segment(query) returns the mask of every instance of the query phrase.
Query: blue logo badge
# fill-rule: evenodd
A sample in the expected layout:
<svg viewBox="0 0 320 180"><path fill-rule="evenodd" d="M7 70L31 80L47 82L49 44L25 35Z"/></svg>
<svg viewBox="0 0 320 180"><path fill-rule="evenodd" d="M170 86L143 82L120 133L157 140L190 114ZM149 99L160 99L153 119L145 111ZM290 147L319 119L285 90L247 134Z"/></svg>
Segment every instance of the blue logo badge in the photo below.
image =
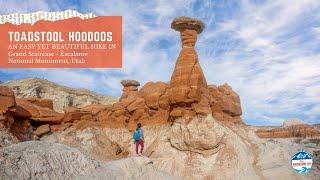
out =
<svg viewBox="0 0 320 180"><path fill-rule="evenodd" d="M312 157L309 153L302 151L300 151L293 156L291 160L291 164L296 173L301 173L299 174L307 173L311 170L312 164L313 162Z"/></svg>

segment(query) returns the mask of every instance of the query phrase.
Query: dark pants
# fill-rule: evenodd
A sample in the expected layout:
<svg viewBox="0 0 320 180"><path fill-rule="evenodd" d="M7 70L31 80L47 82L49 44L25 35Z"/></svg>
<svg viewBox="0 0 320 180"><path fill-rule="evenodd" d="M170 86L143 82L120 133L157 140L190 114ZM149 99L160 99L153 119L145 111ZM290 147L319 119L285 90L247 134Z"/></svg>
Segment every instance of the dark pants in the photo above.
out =
<svg viewBox="0 0 320 180"><path fill-rule="evenodd" d="M139 146L141 146L140 153L142 154L144 146L144 141L141 139L137 141L135 141L136 147L136 153L137 155L139 151L138 150Z"/></svg>

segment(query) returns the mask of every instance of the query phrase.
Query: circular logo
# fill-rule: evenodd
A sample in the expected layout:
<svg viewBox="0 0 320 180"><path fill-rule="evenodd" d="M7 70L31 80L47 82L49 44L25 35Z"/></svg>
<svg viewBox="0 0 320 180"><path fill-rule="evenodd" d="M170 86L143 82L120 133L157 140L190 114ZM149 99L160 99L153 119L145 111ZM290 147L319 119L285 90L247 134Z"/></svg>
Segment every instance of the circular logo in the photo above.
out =
<svg viewBox="0 0 320 180"><path fill-rule="evenodd" d="M300 151L293 156L291 160L291 164L296 173L301 173L299 174L307 173L311 170L312 164L313 162L312 157L309 153L302 151Z"/></svg>

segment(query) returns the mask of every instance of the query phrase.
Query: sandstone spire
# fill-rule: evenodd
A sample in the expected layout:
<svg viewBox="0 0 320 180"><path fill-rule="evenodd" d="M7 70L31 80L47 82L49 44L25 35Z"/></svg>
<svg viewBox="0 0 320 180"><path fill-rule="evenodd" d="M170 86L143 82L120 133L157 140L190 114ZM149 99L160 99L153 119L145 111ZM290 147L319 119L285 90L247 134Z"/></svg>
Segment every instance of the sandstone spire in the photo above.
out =
<svg viewBox="0 0 320 180"><path fill-rule="evenodd" d="M171 78L169 91L169 95L170 103L173 107L171 113L172 117L187 116L193 116L196 114L200 114L205 115L211 113L210 104L210 98L207 83L200 65L199 63L197 54L194 47L197 40L197 35L202 32L204 28L204 24L199 20L187 17L177 17L172 21L171 27L175 30L179 31L181 35L182 49L177 60L174 71Z"/></svg>

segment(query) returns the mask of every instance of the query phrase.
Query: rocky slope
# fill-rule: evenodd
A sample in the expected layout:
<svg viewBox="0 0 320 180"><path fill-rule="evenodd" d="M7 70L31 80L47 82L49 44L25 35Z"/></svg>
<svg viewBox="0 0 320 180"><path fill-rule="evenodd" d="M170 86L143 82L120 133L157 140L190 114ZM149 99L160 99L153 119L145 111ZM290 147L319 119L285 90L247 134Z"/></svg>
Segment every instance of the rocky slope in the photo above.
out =
<svg viewBox="0 0 320 180"><path fill-rule="evenodd" d="M132 179L173 179L173 177L156 169L150 159L143 157L134 157L117 161L104 162L96 161L82 154L79 150L60 144L29 141L10 146L2 149L0 149L0 179L6 180L7 179L89 179Z"/></svg>
<svg viewBox="0 0 320 180"><path fill-rule="evenodd" d="M303 149L315 156L320 153L320 144L310 147L310 143L300 142L295 139L286 139L282 138L272 139L262 139L256 136L255 132L257 128L244 125L238 125L236 126L232 123L223 123L213 118L210 114L207 118L195 118L188 123L180 118L172 125L168 124L160 125L148 125L143 127L146 139L144 156L146 156L152 160L156 168L175 176L183 177L185 179L235 179L270 179L319 179L320 167L314 166L309 174L302 176L293 172L290 162L291 156L300 150ZM96 159L109 160L135 156L134 147L132 140L132 132L125 128L87 128L82 130L71 128L61 133L54 133L50 135L42 137L40 141L60 143L80 149L83 153Z"/></svg>
<svg viewBox="0 0 320 180"><path fill-rule="evenodd" d="M32 78L25 79L15 80L9 81L2 84L1 85L9 87L14 91L16 97L21 98L34 98L49 99L53 101L53 107L55 111L59 112L63 112L64 108L69 106L78 107L83 107L92 104L110 104L116 101L115 97L99 95L93 92L83 89L76 89L63 86L56 84L44 79Z"/></svg>

